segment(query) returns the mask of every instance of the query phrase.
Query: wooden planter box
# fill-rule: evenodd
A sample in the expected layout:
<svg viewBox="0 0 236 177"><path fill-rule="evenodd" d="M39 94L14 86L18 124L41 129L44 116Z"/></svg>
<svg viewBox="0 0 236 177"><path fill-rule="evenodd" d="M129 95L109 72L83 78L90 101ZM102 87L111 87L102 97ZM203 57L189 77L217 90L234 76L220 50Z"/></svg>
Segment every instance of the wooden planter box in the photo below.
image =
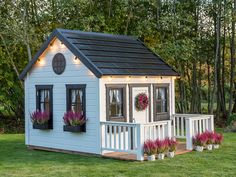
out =
<svg viewBox="0 0 236 177"><path fill-rule="evenodd" d="M69 132L78 132L76 133L82 132L86 132L86 124L84 124L80 126L75 126L65 125L63 126L63 130Z"/></svg>
<svg viewBox="0 0 236 177"><path fill-rule="evenodd" d="M38 129L45 130L52 129L50 125L48 123L46 124L33 124L33 129Z"/></svg>

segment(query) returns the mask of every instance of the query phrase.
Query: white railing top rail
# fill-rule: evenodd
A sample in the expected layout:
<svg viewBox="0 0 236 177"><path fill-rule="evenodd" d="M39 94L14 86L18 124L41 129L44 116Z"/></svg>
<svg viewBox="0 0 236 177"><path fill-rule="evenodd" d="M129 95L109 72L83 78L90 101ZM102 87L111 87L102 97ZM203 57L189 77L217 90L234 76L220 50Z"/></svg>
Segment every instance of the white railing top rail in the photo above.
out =
<svg viewBox="0 0 236 177"><path fill-rule="evenodd" d="M212 116L214 115L204 114L184 114L176 113L178 114L173 114L173 116L184 117L207 117Z"/></svg>
<svg viewBox="0 0 236 177"><path fill-rule="evenodd" d="M140 124L138 123L132 123L122 122L108 121L101 121L100 124L107 125L113 125L128 126L135 126Z"/></svg>
<svg viewBox="0 0 236 177"><path fill-rule="evenodd" d="M164 125L168 123L168 122L172 120L164 120L162 121L153 122L147 123L135 123L123 122L107 121L101 121L100 124L106 125L110 125L125 126L135 126L139 125L148 126L160 125Z"/></svg>
<svg viewBox="0 0 236 177"><path fill-rule="evenodd" d="M172 120L164 120L162 121L153 122L142 124L144 126L150 126L161 125L165 125L170 121Z"/></svg>

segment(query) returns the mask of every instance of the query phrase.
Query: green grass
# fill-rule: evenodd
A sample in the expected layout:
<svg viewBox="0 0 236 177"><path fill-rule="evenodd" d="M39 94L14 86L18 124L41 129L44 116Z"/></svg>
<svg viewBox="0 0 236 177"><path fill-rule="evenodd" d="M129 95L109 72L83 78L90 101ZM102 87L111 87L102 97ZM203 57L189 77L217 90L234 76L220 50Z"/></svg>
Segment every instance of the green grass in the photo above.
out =
<svg viewBox="0 0 236 177"><path fill-rule="evenodd" d="M0 177L15 176L33 176L31 177L40 176L51 176L58 177L63 176L67 177L72 176L97 176L95 177L103 176L115 176L119 177L128 176L132 177L137 176L143 177L152 176L182 176L180 177L189 176L232 176L236 176L236 134L230 133L224 133L225 139L222 147L220 149L212 151L205 151L201 153L197 152L193 152L177 156L173 159L166 158L164 161L146 162L131 162L108 159L97 157L88 157L77 155L39 151L27 150L24 144L24 135L18 134L11 134L0 135Z"/></svg>

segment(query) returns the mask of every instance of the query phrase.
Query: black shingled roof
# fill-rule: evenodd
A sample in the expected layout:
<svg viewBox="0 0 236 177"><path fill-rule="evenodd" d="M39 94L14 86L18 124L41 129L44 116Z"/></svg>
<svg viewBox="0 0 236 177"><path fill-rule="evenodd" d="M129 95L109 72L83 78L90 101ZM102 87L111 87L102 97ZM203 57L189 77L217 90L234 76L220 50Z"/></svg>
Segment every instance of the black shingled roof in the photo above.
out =
<svg viewBox="0 0 236 177"><path fill-rule="evenodd" d="M23 79L27 73L32 67L37 60L50 43L55 37L65 44L70 51L76 56L80 59L82 63L86 66L99 78L106 75L125 75L134 76L132 75L141 76L178 76L179 74L171 67L166 63L157 55L145 46L143 42L136 38L128 36L120 35L115 35L99 33L91 32L86 32L75 30L55 29L47 40L29 63L18 78Z"/></svg>

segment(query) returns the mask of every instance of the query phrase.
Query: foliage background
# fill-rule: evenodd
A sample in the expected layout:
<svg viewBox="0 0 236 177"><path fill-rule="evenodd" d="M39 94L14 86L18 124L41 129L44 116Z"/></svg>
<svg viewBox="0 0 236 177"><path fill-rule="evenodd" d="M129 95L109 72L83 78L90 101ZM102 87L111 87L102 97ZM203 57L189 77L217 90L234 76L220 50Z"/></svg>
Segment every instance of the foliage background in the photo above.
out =
<svg viewBox="0 0 236 177"><path fill-rule="evenodd" d="M181 74L181 78L176 81L176 108L177 112L184 113L188 112L195 113L215 113L218 124L223 125L232 112L236 112L236 96L235 92L236 88L235 71L235 8L236 0L191 0L187 1L179 0L66 0L4 0L0 2L0 25L1 29L0 34L0 122L3 121L3 117L11 119L23 120L23 82L18 80L19 74L49 35L54 28L78 29L78 30L131 35L137 36L142 40L154 51L177 70Z"/></svg>

